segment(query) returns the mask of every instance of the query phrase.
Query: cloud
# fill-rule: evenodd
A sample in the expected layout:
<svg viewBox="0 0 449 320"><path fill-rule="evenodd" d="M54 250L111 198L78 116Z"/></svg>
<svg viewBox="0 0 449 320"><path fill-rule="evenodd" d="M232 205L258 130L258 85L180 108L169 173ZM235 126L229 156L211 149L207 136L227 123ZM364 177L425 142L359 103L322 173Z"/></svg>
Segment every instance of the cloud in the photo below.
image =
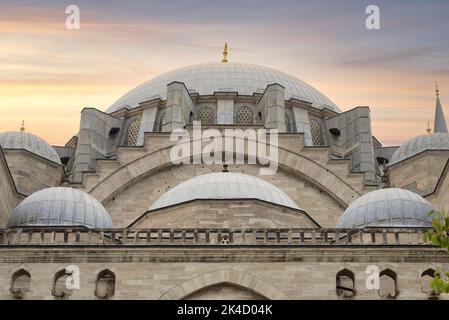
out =
<svg viewBox="0 0 449 320"><path fill-rule="evenodd" d="M449 33L449 26L444 19L436 19L444 13L440 3L429 5L415 1L404 8L401 4L380 1L383 29L379 32L368 32L364 27L364 4L357 1L347 1L336 4L332 1L307 2L266 0L190 1L110 1L76 0L81 10L81 30L72 32L65 29L65 4L55 0L42 0L38 6L31 0L3 0L0 15L0 67L2 74L0 81L0 108L9 120L0 121L0 129L17 129L24 114L30 118L29 129L53 142L68 139L79 129L79 110L88 105L104 109L127 91L148 79L170 70L192 64L220 60L224 42L229 41L231 60L265 65L284 71L312 84L345 110L358 105L370 105L374 131L383 143L390 139L405 140L422 131L421 122L433 117L434 98L433 81L439 80L443 99L446 91L449 98L448 39L442 36ZM47 116L52 119L67 119L62 126L43 120ZM411 23L413 32L408 27Z"/></svg>
<svg viewBox="0 0 449 320"><path fill-rule="evenodd" d="M420 48L412 48L404 49L397 51L385 52L368 55L358 54L353 52L351 56L343 57L337 60L339 65L346 68L361 68L359 67L368 68L376 68L380 66L390 66L394 63L395 66L398 61L401 64L405 64L434 52L440 48L432 47L422 47Z"/></svg>

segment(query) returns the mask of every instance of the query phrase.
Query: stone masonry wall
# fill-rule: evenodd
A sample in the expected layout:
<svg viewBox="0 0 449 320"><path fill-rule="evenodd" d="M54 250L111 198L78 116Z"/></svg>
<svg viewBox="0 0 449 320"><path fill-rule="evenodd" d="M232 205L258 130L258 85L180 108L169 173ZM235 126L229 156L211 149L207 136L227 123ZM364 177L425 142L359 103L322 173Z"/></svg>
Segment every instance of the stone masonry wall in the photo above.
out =
<svg viewBox="0 0 449 320"><path fill-rule="evenodd" d="M317 226L305 213L298 210L290 209L256 200L245 200L229 202L225 200L204 200L190 202L186 204L181 204L175 207L163 208L146 214L145 218L136 223L132 228L316 228Z"/></svg>
<svg viewBox="0 0 449 320"><path fill-rule="evenodd" d="M5 157L17 188L19 192L29 195L34 192L45 188L58 186L60 185L64 174L64 170L62 166L34 155L32 153L22 150L4 150Z"/></svg>
<svg viewBox="0 0 449 320"><path fill-rule="evenodd" d="M31 290L25 297L31 299L55 299L51 294L55 273L69 265L74 264L80 268L80 290L75 290L70 299L95 299L95 284L98 273L106 268L114 272L116 278L114 299L178 299L187 297L211 285L230 284L252 291L259 295L273 299L338 299L336 292L336 273L346 268L355 274L356 299L380 299L377 290L368 290L365 284L367 275L365 271L368 265L376 265L382 270L389 268L397 274L398 299L427 299L427 294L423 290L422 272L429 268L449 268L447 253L441 253L435 249L391 248L308 248L294 249L270 248L237 249L217 247L219 248L175 248L119 249L97 250L90 248L88 257L82 248L48 250L36 249L14 249L0 250L0 299L10 299L11 275L22 267L31 274ZM220 289L214 299L226 298L219 295ZM167 259L178 259L170 264ZM447 295L442 295L440 299L447 299ZM285 255L289 257L289 261L284 260Z"/></svg>
<svg viewBox="0 0 449 320"><path fill-rule="evenodd" d="M104 204L106 210L110 213L115 227L123 227L127 226L143 213L148 210L150 206L166 192L178 184L196 176L213 172L221 172L223 168L219 165L183 165L185 166L172 167L162 170L154 175L145 177L129 187ZM259 167L252 165L230 165L228 169L232 172L238 172L256 176L266 180L279 188L288 194L298 206L304 210L318 222L322 227L335 227L336 222L344 210L339 204L324 192L303 179L295 176L280 169L276 175L272 176L258 176Z"/></svg>

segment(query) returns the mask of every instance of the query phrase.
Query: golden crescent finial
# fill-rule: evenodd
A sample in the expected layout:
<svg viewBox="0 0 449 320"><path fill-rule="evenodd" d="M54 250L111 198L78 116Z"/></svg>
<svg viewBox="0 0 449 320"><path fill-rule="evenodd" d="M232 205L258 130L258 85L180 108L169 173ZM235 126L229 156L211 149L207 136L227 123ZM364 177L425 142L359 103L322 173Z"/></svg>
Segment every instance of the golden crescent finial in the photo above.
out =
<svg viewBox="0 0 449 320"><path fill-rule="evenodd" d="M431 132L430 123L428 120L427 129L426 130L429 135Z"/></svg>
<svg viewBox="0 0 449 320"><path fill-rule="evenodd" d="M226 41L225 44L223 54L223 58L221 62L223 63L227 63L228 61L228 45Z"/></svg>
<svg viewBox="0 0 449 320"><path fill-rule="evenodd" d="M435 80L435 86L436 90L435 93L436 91L436 96L439 96L439 90L437 82Z"/></svg>
<svg viewBox="0 0 449 320"><path fill-rule="evenodd" d="M20 131L23 132L25 131L24 122L24 120L22 120L22 124L20 128Z"/></svg>

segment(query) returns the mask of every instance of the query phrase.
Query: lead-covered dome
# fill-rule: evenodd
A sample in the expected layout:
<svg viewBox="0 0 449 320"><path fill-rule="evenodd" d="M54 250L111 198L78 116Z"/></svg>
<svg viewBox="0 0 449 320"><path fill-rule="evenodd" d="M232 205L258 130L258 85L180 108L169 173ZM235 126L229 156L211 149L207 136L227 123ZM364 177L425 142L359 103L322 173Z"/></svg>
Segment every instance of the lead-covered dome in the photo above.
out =
<svg viewBox="0 0 449 320"><path fill-rule="evenodd" d="M316 89L304 82L286 73L266 67L244 63L209 63L190 66L169 72L148 81L140 85L123 96L107 109L108 114L126 107L130 109L137 107L139 103L160 97L164 101L166 97L167 85L175 81L183 82L189 91L198 93L201 95L211 95L215 92L237 92L241 95L251 95L255 93L263 93L267 86L274 83L282 85L285 89L285 99L295 98L311 102L313 107L320 109L326 107L340 113L340 109L330 100Z"/></svg>
<svg viewBox="0 0 449 320"><path fill-rule="evenodd" d="M176 186L167 192L152 205L148 210L153 210L178 204L193 200L204 199L230 199L234 200L241 199L256 199L296 209L300 209L292 199L284 192L275 186L268 182L259 178L244 174L229 172L223 172L219 173L211 173L192 178Z"/></svg>
<svg viewBox="0 0 449 320"><path fill-rule="evenodd" d="M421 135L409 140L400 146L394 153L390 161L389 166L399 162L407 159L424 151L429 150L449 150L449 134L445 133L433 133L431 134Z"/></svg>
<svg viewBox="0 0 449 320"><path fill-rule="evenodd" d="M112 228L112 222L110 216L101 203L87 193L76 189L64 187L54 187L40 190L32 194L22 201L14 210L8 223L8 227L41 226L82 226L92 228Z"/></svg>
<svg viewBox="0 0 449 320"><path fill-rule="evenodd" d="M0 133L0 146L4 149L24 149L56 163L61 164L60 158L54 148L44 140L37 136L27 132L17 132L12 131L8 132L4 132Z"/></svg>
<svg viewBox="0 0 449 320"><path fill-rule="evenodd" d="M432 205L426 200L417 194L404 189L394 188L387 188L374 191L365 194L353 202L344 212L337 222L337 228L352 228L375 227L426 227L431 226L432 219L427 214L434 209Z"/></svg>

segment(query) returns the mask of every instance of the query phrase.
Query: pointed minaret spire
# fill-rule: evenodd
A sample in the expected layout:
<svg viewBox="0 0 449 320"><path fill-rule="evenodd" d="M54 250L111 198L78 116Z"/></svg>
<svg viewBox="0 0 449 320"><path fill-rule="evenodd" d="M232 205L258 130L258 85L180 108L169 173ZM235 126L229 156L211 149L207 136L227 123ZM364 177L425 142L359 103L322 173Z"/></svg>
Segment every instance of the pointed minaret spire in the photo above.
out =
<svg viewBox="0 0 449 320"><path fill-rule="evenodd" d="M228 45L226 41L224 48L223 54L223 58L221 62L223 63L227 63L228 61Z"/></svg>
<svg viewBox="0 0 449 320"><path fill-rule="evenodd" d="M437 82L435 82L436 90L436 104L435 113L434 128L434 132L437 133L439 132L444 133L448 133L448 130L444 114L439 97L439 90Z"/></svg>

